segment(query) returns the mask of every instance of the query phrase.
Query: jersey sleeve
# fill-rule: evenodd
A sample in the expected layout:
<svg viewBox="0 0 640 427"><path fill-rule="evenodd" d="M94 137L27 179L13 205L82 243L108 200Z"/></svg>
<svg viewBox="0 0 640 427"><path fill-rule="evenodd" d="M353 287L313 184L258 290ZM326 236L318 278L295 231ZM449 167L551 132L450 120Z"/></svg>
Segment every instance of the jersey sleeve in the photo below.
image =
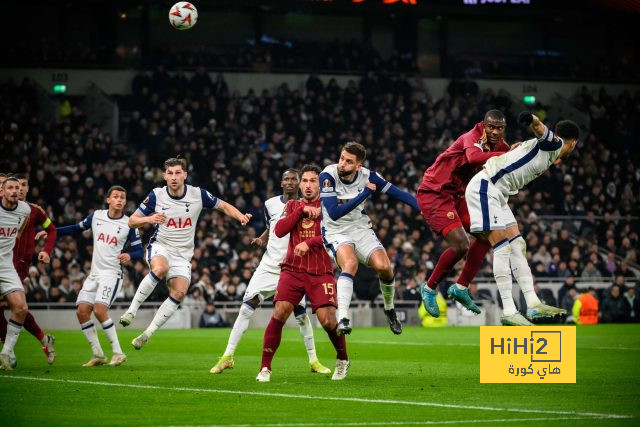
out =
<svg viewBox="0 0 640 427"><path fill-rule="evenodd" d="M207 190L200 188L201 193L202 203L204 208L213 209L218 208L218 207L220 203L220 199L214 196L209 192Z"/></svg>
<svg viewBox="0 0 640 427"><path fill-rule="evenodd" d="M333 197L331 196L337 197L337 194L335 190L335 181L334 177L330 174L326 172L322 172L319 176L320 188L321 186L320 195L321 198L326 197Z"/></svg>
<svg viewBox="0 0 640 427"><path fill-rule="evenodd" d="M91 229L93 216L93 213L92 213L79 223L72 225L58 228L57 231L58 236L71 235L76 235L82 233L83 231Z"/></svg>
<svg viewBox="0 0 640 427"><path fill-rule="evenodd" d="M137 212L144 216L148 216L152 214L155 210L156 206L156 196L154 191L152 190L142 203L141 203L136 212Z"/></svg>
<svg viewBox="0 0 640 427"><path fill-rule="evenodd" d="M372 171L370 177L369 181L376 185L377 189L375 190L385 193L394 198L402 202L411 206L416 210L420 210L417 204L416 198L409 193L400 189L394 185L387 181L378 173ZM382 188L379 191L378 188Z"/></svg>
<svg viewBox="0 0 640 427"><path fill-rule="evenodd" d="M544 134L538 141L538 145L541 150L546 151L556 151L560 149L564 143L562 139L554 134L551 130L547 127Z"/></svg>
<svg viewBox="0 0 640 427"><path fill-rule="evenodd" d="M376 191L379 192L386 193L389 189L391 187L391 183L390 183L383 178L382 175L377 172L371 171L369 178L369 182L370 182L376 185Z"/></svg>
<svg viewBox="0 0 640 427"><path fill-rule="evenodd" d="M130 228L127 239L130 246L128 252L132 260L141 259L144 253L140 236L138 229Z"/></svg>

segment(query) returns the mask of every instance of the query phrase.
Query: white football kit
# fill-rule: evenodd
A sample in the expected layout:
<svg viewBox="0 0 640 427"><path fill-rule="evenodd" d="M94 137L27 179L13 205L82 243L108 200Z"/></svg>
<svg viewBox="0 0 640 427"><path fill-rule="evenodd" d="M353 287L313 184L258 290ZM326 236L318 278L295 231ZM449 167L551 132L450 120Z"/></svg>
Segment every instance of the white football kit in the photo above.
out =
<svg viewBox="0 0 640 427"><path fill-rule="evenodd" d="M122 254L127 242L134 249L142 246L138 230L128 227L128 221L129 217L125 215L115 218L109 217L109 210L97 210L75 226L63 227L58 229L58 235L78 234L86 230L91 230L93 238L93 253L90 273L84 282L75 304L83 303L93 306L96 302L110 307L116 297L123 278L122 264L117 257Z"/></svg>
<svg viewBox="0 0 640 427"><path fill-rule="evenodd" d="M252 299L256 296L260 297L261 302L275 294L281 270L281 264L285 256L288 249L289 239L289 233L281 238L275 236L275 228L276 224L283 214L286 204L285 199L281 196L277 196L269 199L265 202L265 217L266 223L269 229L269 237L266 250L250 281L243 297L243 301L248 301Z"/></svg>
<svg viewBox="0 0 640 427"><path fill-rule="evenodd" d="M10 293L25 290L15 268L13 262L13 250L17 237L29 216L31 212L31 207L27 202L18 201L17 206L11 210L6 209L0 202L0 296L4 296Z"/></svg>
<svg viewBox="0 0 640 427"><path fill-rule="evenodd" d="M515 218L507 203L509 196L517 194L519 190L546 171L558 157L563 145L563 141L548 129L540 139L531 139L524 142L512 150L490 159L485 163L484 168L473 177L466 188L465 195L470 217L470 232L480 232L501 229L517 224Z"/></svg>
<svg viewBox="0 0 640 427"><path fill-rule="evenodd" d="M182 277L191 282L191 260L193 255L195 232L198 218L203 208L217 208L220 200L204 189L185 184L183 196L175 197L170 195L167 186L153 189L139 207L138 212L145 216L149 216L155 212L163 213L166 218L164 223L155 226L155 231L149 242L146 252L146 260L150 267L152 257L161 256L168 260L169 270L166 277L167 281L175 277Z"/></svg>

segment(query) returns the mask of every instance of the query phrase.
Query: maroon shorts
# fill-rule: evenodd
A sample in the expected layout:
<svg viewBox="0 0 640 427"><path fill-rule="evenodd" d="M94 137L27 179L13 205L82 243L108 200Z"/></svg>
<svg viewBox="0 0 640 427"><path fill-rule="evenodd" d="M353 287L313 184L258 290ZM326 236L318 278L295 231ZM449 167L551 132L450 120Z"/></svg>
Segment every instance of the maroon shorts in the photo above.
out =
<svg viewBox="0 0 640 427"><path fill-rule="evenodd" d="M334 275L330 274L316 276L305 273L294 272L287 270L282 270L280 276L275 295L273 301L285 301L290 303L295 306L299 304L305 293L311 302L312 310L315 313L318 308L325 306L332 306L337 308L337 295Z"/></svg>
<svg viewBox="0 0 640 427"><path fill-rule="evenodd" d="M470 219L466 201L464 195L456 196L446 193L440 193L422 190L417 193L417 201L423 216L426 220L433 232L444 237L454 228L462 227L469 232L470 226Z"/></svg>

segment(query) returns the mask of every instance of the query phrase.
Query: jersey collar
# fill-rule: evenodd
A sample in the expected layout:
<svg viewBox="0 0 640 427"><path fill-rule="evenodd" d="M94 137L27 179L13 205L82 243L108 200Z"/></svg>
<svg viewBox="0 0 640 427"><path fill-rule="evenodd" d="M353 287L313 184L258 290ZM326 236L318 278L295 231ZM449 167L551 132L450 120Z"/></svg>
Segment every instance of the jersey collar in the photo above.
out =
<svg viewBox="0 0 640 427"><path fill-rule="evenodd" d="M4 210L9 212L14 211L16 210L19 204L18 202L15 207L13 209L5 208L2 203L0 199L0 207Z"/></svg>
<svg viewBox="0 0 640 427"><path fill-rule="evenodd" d="M170 194L168 190L168 186L165 187L167 193L170 198L175 200L179 200L184 198L187 192L187 188L188 186L189 185L185 184L183 194L180 196L174 196Z"/></svg>
<svg viewBox="0 0 640 427"><path fill-rule="evenodd" d="M342 178L343 177L338 176L339 180L344 184L349 185L354 183L357 179L359 175L360 171L359 169L354 176L354 177L351 181L347 181Z"/></svg>

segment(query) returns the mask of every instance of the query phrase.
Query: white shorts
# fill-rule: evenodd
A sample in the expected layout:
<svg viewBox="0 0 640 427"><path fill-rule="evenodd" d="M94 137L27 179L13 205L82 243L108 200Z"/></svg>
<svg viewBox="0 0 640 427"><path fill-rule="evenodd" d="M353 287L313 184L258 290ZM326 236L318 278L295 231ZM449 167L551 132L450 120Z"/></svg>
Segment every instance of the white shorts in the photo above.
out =
<svg viewBox="0 0 640 427"><path fill-rule="evenodd" d="M465 194L470 220L470 232L475 233L503 229L517 223L515 218L507 203L507 198L493 184L485 172L481 171L474 176L467 186Z"/></svg>
<svg viewBox="0 0 640 427"><path fill-rule="evenodd" d="M180 256L175 254L175 249L173 252L168 250L167 248L157 242L149 244L146 251L146 259L147 263L151 268L151 259L157 256L162 256L168 261L169 269L166 277L167 281L175 277L184 277L190 284L191 280L191 260L188 260Z"/></svg>
<svg viewBox="0 0 640 427"><path fill-rule="evenodd" d="M258 267L251 278L243 297L243 302L247 302L257 296L259 297L261 303L275 294L279 279L280 274L266 271ZM306 306L306 300L304 296L300 303L301 305Z"/></svg>
<svg viewBox="0 0 640 427"><path fill-rule="evenodd" d="M122 278L112 275L89 275L85 280L77 298L76 305L82 304L87 304L92 306L97 303L110 307L115 300L120 286L122 282Z"/></svg>
<svg viewBox="0 0 640 427"><path fill-rule="evenodd" d="M372 229L357 230L346 233L340 233L330 234L325 232L323 227L323 236L325 248L334 261L336 261L336 253L341 246L347 244L351 245L354 249L360 263L368 266L369 259L372 253L379 249L385 250L383 246L379 241L375 233Z"/></svg>
<svg viewBox="0 0 640 427"><path fill-rule="evenodd" d="M13 292L20 291L24 292L24 288L15 268L13 265L0 265L0 296L4 296Z"/></svg>

